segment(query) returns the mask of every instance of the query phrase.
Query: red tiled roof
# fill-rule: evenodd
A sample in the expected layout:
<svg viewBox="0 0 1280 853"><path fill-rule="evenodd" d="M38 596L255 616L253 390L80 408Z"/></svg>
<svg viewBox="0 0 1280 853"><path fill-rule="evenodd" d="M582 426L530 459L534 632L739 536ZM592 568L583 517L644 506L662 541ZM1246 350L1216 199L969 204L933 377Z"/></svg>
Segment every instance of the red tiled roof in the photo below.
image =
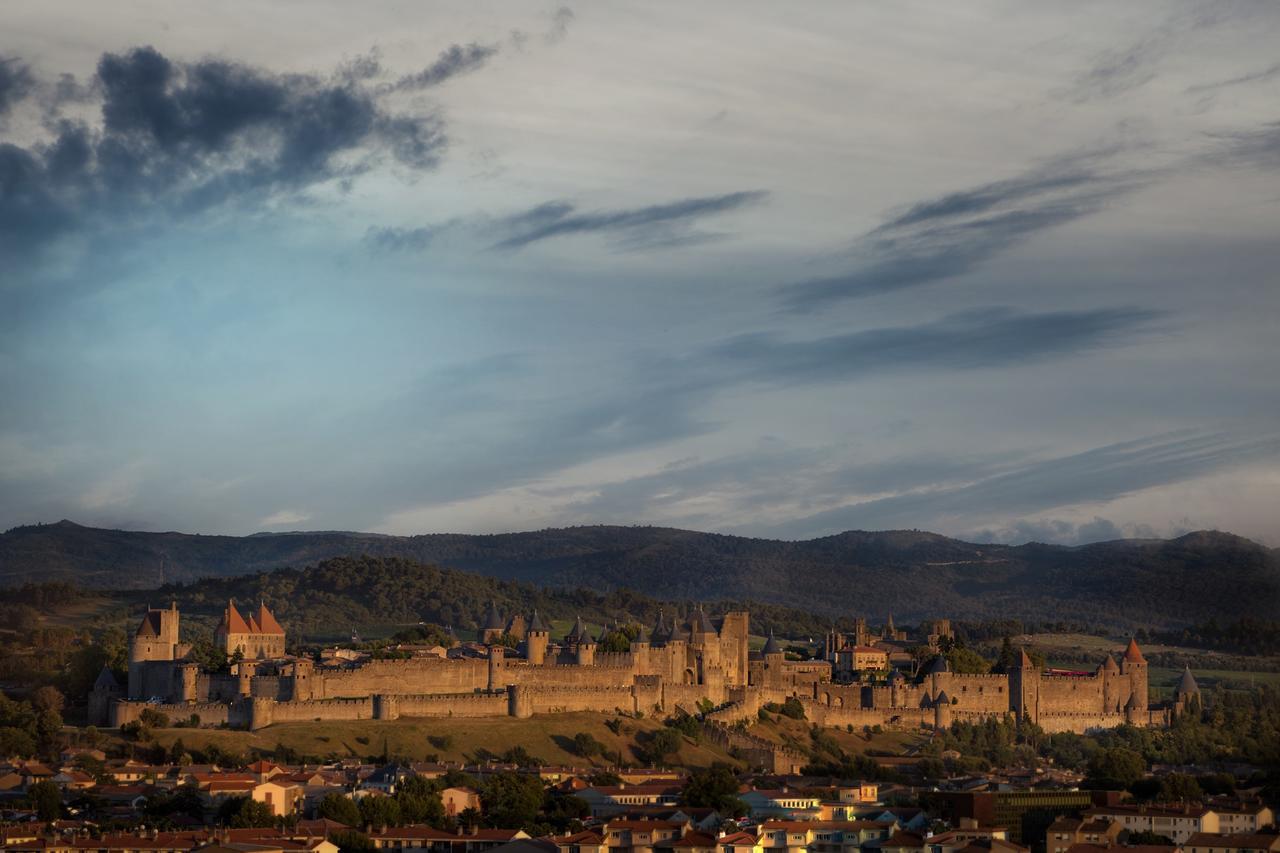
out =
<svg viewBox="0 0 1280 853"><path fill-rule="evenodd" d="M1131 638L1124 654L1124 659L1129 662L1134 663L1146 663L1145 659L1142 654L1134 638Z"/></svg>
<svg viewBox="0 0 1280 853"><path fill-rule="evenodd" d="M255 633L235 606L233 600L229 600L227 607L224 611L222 621L218 627L219 632L226 634L249 633Z"/></svg>
<svg viewBox="0 0 1280 853"><path fill-rule="evenodd" d="M265 606L265 603L261 603L256 616L257 633L278 635L283 636L285 632L273 615Z"/></svg>

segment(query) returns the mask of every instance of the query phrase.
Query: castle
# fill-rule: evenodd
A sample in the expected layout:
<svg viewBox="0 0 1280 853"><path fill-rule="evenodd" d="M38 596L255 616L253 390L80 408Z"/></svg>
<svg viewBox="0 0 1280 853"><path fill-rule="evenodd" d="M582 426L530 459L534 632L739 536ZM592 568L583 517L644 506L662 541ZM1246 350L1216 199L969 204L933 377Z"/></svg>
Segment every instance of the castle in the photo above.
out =
<svg viewBox="0 0 1280 853"><path fill-rule="evenodd" d="M952 673L943 654L911 676L886 663L892 656L871 646L875 639L860 619L851 637L831 632L816 659L792 660L771 632L760 652L749 650L749 613L734 610L715 620L699 607L683 619L668 620L661 612L652 629L637 636L626 651L602 651L580 619L558 639L537 612L504 619L492 604L478 632L481 642L437 656L324 663L285 653L285 631L264 603L246 618L229 601L215 636L231 662L223 671L206 671L188 657L190 647L180 641L178 608L148 609L131 640L128 686L124 696L108 669L99 678L89 699L94 722L117 726L137 718L147 706L202 726L223 724L258 729L278 722L453 716L516 716L571 711L670 713L703 710L709 722L753 721L761 707L795 698L804 706L807 718L822 726L877 725L946 728L954 721L1010 717L1035 723L1048 732L1083 732L1122 725L1161 726L1199 700L1199 691L1188 670L1170 703L1153 706L1148 693L1147 662L1132 639L1118 661L1109 653L1091 673L1039 669L1024 652L1004 674ZM843 660L884 668L832 680ZM950 624L942 620L924 625L930 644L951 633ZM880 634L882 641L907 639L890 622Z"/></svg>

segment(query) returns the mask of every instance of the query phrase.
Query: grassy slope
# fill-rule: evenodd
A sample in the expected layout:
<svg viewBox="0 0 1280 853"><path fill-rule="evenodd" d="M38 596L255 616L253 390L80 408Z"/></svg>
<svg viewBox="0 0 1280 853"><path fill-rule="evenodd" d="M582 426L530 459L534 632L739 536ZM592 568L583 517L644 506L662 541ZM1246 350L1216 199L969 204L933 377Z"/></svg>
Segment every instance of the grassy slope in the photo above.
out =
<svg viewBox="0 0 1280 853"><path fill-rule="evenodd" d="M329 757L381 755L385 738L388 754L421 759L433 754L446 761L476 761L519 745L549 764L604 765L603 759L586 760L571 752L573 736L580 732L590 733L611 752L620 749L632 761L631 749L637 738L662 726L655 719L625 720L622 732L616 735L604 724L615 716L586 712L536 716L525 721L512 718L432 719L279 724L256 732L208 729L167 729L155 731L155 740L167 747L179 738L187 748L201 748L211 743L231 752L248 754L252 749L270 751L279 743L306 756ZM687 739L673 765L704 768L716 761L734 762L727 753L705 744L695 744ZM446 736L453 742L444 750L428 741L429 736Z"/></svg>

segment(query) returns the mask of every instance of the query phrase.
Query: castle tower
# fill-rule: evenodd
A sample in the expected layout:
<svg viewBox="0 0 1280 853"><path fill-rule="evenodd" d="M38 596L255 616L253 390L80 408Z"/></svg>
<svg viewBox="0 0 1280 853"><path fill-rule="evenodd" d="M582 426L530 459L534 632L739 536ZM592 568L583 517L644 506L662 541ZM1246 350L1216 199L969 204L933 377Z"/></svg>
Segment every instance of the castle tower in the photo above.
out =
<svg viewBox="0 0 1280 853"><path fill-rule="evenodd" d="M1019 720L1025 720L1033 723L1038 721L1040 673L1023 648L1019 654L1019 662L1008 672L1011 709Z"/></svg>
<svg viewBox="0 0 1280 853"><path fill-rule="evenodd" d="M1135 639L1131 638L1120 663L1120 672L1122 676L1128 683L1128 688L1138 710L1145 714L1149 707L1148 680L1148 665L1139 648Z"/></svg>
<svg viewBox="0 0 1280 853"><path fill-rule="evenodd" d="M110 707L112 702L121 698L121 688L109 666L104 665L93 685L88 700L89 724L99 726L110 726Z"/></svg>
<svg viewBox="0 0 1280 853"><path fill-rule="evenodd" d="M148 678L148 672L156 672L155 668L147 665L156 662L172 662L178 657L179 627L179 615L174 601L168 609L148 609L130 641L128 699L146 699L154 695L169 694L170 677L168 672Z"/></svg>
<svg viewBox="0 0 1280 853"><path fill-rule="evenodd" d="M928 692L931 697L936 697L945 692L945 688L951 684L951 672L948 660L945 655L940 654L935 657L930 666L927 674Z"/></svg>
<svg viewBox="0 0 1280 853"><path fill-rule="evenodd" d="M1183 714L1197 710L1201 707L1202 699L1200 689L1187 664L1174 694L1174 716L1179 716Z"/></svg>
<svg viewBox="0 0 1280 853"><path fill-rule="evenodd" d="M1121 696L1120 671L1112 655L1107 653L1102 664L1098 668L1096 675L1102 682L1102 693L1103 713L1120 713L1125 698Z"/></svg>
<svg viewBox="0 0 1280 853"><path fill-rule="evenodd" d="M531 665L541 665L545 663L546 652L549 641L549 630L535 609L530 621L525 639L526 649L526 658Z"/></svg>
<svg viewBox="0 0 1280 853"><path fill-rule="evenodd" d="M748 682L749 656L749 613L745 611L729 611L723 618L720 631L720 639L722 664L726 671L727 683L731 686L745 686Z"/></svg>
<svg viewBox="0 0 1280 853"><path fill-rule="evenodd" d="M597 641L586 631L579 618L575 627L579 632L576 650L576 661L579 666L593 666L595 662L595 654L597 647ZM602 637L604 630L602 627Z"/></svg>
<svg viewBox="0 0 1280 853"><path fill-rule="evenodd" d="M699 650L700 667L704 682L708 672L713 669L721 669L721 651L718 632L701 606L697 610L691 619L691 645Z"/></svg>
<svg viewBox="0 0 1280 853"><path fill-rule="evenodd" d="M897 669L893 669L889 676L890 696L890 705L894 708L898 708L905 707L906 701L905 679L901 671Z"/></svg>
<svg viewBox="0 0 1280 853"><path fill-rule="evenodd" d="M505 668L505 647L499 644L489 645L488 652L488 690L495 690L506 687Z"/></svg>
<svg viewBox="0 0 1280 853"><path fill-rule="evenodd" d="M650 634L650 642L652 646L664 646L671 637L671 629L668 627L664 611L660 609L657 620Z"/></svg>
<svg viewBox="0 0 1280 853"><path fill-rule="evenodd" d="M938 693L934 701L934 728L938 731L944 731L950 728L952 720L952 706L951 699L944 690Z"/></svg>
<svg viewBox="0 0 1280 853"><path fill-rule="evenodd" d="M504 629L504 622L496 606L496 602L491 601L479 634L480 643L487 644L495 643L500 639Z"/></svg>

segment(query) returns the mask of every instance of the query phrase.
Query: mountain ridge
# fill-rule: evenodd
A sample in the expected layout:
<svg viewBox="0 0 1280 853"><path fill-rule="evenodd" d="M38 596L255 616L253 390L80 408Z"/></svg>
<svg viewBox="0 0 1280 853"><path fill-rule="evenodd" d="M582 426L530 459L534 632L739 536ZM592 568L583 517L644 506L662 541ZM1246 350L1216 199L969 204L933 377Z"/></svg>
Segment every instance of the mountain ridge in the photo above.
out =
<svg viewBox="0 0 1280 853"><path fill-rule="evenodd" d="M1280 606L1280 551L1221 531L1197 531L1167 540L1133 539L1068 546L1039 543L1016 545L971 543L922 530L850 531L810 540L772 540L649 526L591 525L514 533L389 535L339 531L265 532L242 537L92 528L67 521L23 526L0 534L0 586L59 579L97 588L152 588L165 584L302 567L340 556L401 557L496 577L562 588L631 589L669 598L763 600L830 614L860 613L877 618L891 612L901 617L1094 619L1123 624L1182 625L1212 617L1265 616Z"/></svg>

